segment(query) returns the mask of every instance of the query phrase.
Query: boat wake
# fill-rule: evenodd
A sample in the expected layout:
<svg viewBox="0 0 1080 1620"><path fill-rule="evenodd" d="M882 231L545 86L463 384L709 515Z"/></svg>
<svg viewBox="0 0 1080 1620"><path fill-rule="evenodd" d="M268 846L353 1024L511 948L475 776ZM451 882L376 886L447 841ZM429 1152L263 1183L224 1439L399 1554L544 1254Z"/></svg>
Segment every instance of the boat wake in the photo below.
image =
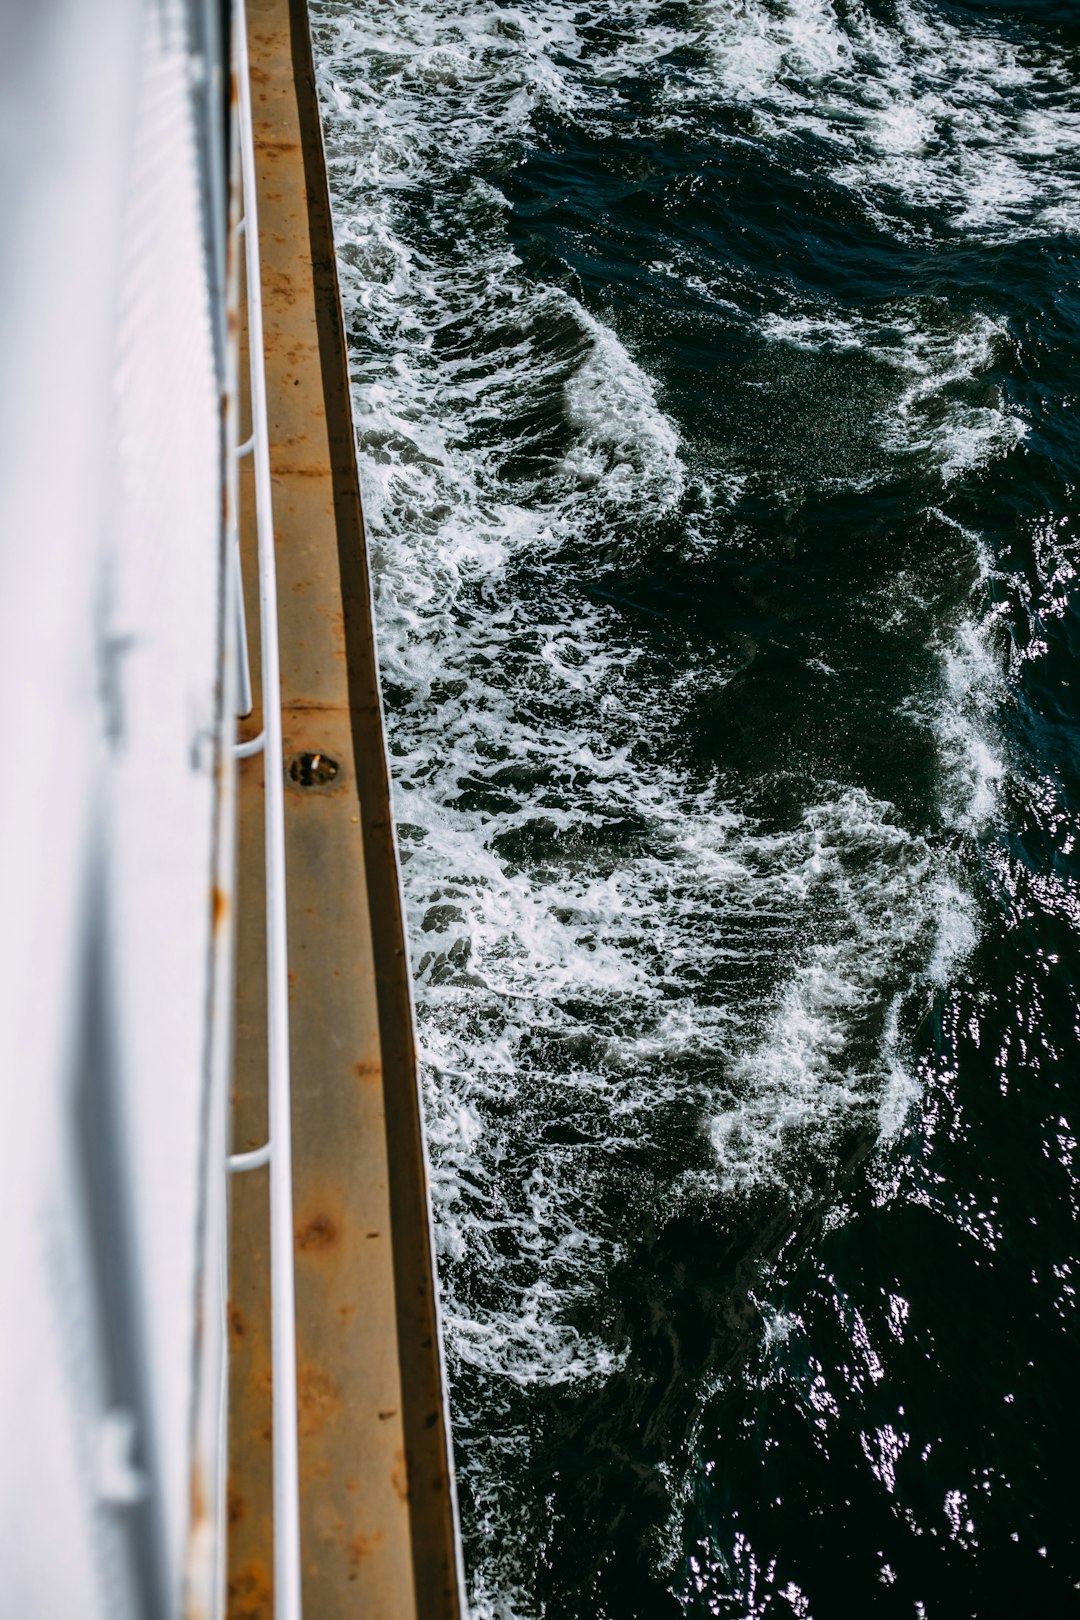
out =
<svg viewBox="0 0 1080 1620"><path fill-rule="evenodd" d="M991 825L1007 768L994 719L1004 677L985 585L992 566L980 537L950 512L956 485L1022 445L1028 427L990 379L1009 363L1010 336L998 315L929 296L884 299L872 311L774 288L741 301L736 279L714 276L691 242L667 241L649 272L726 320L782 373L787 357L855 357L868 379L869 445L859 476L820 465L804 486L869 491L912 477L965 561L971 588L944 614L902 570L867 610L881 630L918 624L926 675L901 703L937 759L938 804L922 821L860 783L799 762L758 776L710 760L692 739L710 704L734 715L755 638L695 638L662 621L647 632L626 581L674 554L680 567L757 546L745 503L790 492L738 452L707 462L627 327L566 275L528 266L502 181L552 126L628 140L696 129L723 110L752 115L737 137L767 151L802 141L836 187L853 191L883 230L906 240L950 230L987 242L1080 223L1080 186L1046 164L1080 142L1080 105L1059 93L1052 67L976 26L945 24L927 5L900 3L888 25L872 9L808 0L700 5L678 19L662 4L370 5L321 0L314 8L416 992L448 1348L477 1616L534 1613L528 1570L544 1550L522 1549L514 1485L552 1411L529 1393L597 1384L625 1367L634 1347L608 1290L643 1229L696 1202L775 1197L796 1213L852 1142L896 1135L917 1089L907 1060L908 1009L955 971L979 934L961 848ZM800 666L827 693L842 640Z"/></svg>

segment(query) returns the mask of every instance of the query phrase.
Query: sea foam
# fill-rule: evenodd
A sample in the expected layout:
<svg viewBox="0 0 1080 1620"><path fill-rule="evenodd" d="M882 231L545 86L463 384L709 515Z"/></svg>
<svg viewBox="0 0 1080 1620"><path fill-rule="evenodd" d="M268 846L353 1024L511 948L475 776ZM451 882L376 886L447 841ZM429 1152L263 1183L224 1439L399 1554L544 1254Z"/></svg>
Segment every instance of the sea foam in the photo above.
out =
<svg viewBox="0 0 1080 1620"><path fill-rule="evenodd" d="M690 1125L708 1151L691 1171L676 1161L634 1193L660 1217L683 1200L783 1189L791 1199L850 1131L899 1133L914 1094L898 1013L905 995L947 980L977 938L977 918L955 857L889 804L845 783L820 781L795 823L777 829L716 775L689 768L668 746L701 683L718 690L724 672L702 666L673 681L627 636L624 623L560 558L634 544L636 531L680 512L691 478L682 433L631 341L565 289L528 276L511 242L502 192L475 169L498 154L511 159L542 115L589 121L681 43L698 54L658 103L669 122L731 102L752 108L757 140L824 139L833 182L863 194L891 233L918 233L914 208L933 208L980 241L1075 226L1077 190L1056 160L1076 148L1078 107L1062 93L1054 65L902 0L894 27L822 0L697 5L688 32L661 6L361 4L322 0L313 8L345 305L417 1005L444 1305L459 1445L473 1507L473 1614L503 1620L533 1612L514 1563L514 1507L504 1488L506 1460L529 1455L520 1401L536 1390L605 1380L624 1363L628 1346L605 1318L605 1281L625 1253L628 1228L610 1213L620 1159ZM914 297L864 317L819 305L744 318L765 344L865 352L889 378L874 426L882 452L928 473L943 501L959 479L1017 445L1027 426L1000 401L974 394L1008 349L1008 332L989 314L947 314ZM991 825L1006 766L993 719L1003 680L981 571L963 620L943 627L934 646L940 679L921 701L941 762L943 822L968 837ZM708 470L722 507L737 504L746 480L736 467ZM730 287L716 301L739 316Z"/></svg>

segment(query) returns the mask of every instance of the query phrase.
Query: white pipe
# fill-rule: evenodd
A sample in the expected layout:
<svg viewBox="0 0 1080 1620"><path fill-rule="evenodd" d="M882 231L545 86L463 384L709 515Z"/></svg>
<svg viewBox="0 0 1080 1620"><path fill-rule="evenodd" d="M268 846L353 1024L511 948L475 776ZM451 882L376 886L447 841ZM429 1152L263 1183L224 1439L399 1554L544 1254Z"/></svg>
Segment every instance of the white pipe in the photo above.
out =
<svg viewBox="0 0 1080 1620"><path fill-rule="evenodd" d="M268 1031L268 1098L270 1154L271 1342L272 1364L274 1576L275 1620L302 1620L294 1261L285 868L284 799L277 599L259 256L259 240L245 0L236 0L241 159L244 200L252 422L261 616L266 888Z"/></svg>
<svg viewBox="0 0 1080 1620"><path fill-rule="evenodd" d="M250 715L253 705L253 700L241 561L239 546L239 533L236 524L237 505L236 500L235 478L233 478L233 493L230 502L232 509L231 521L233 526L229 542L230 550L230 563L227 589L232 593L238 656L238 671L236 701L236 715L241 718Z"/></svg>
<svg viewBox="0 0 1080 1620"><path fill-rule="evenodd" d="M232 435L238 430L239 408L238 389L230 411L230 429L226 450L227 461L226 474L230 554L226 588L231 594L237 645L238 667L236 698L236 715L241 718L250 715L253 705L249 644L246 619L239 531L239 483L238 466L241 449L231 443ZM242 218L237 225L237 241L243 234L244 222Z"/></svg>
<svg viewBox="0 0 1080 1620"><path fill-rule="evenodd" d="M233 747L234 757L241 759L252 757L262 751L265 745L266 737L265 728L254 737L246 741L235 743Z"/></svg>
<svg viewBox="0 0 1080 1620"><path fill-rule="evenodd" d="M272 1143L268 1140L258 1148L229 1155L226 1161L226 1168L231 1173L241 1173L260 1168L270 1162Z"/></svg>

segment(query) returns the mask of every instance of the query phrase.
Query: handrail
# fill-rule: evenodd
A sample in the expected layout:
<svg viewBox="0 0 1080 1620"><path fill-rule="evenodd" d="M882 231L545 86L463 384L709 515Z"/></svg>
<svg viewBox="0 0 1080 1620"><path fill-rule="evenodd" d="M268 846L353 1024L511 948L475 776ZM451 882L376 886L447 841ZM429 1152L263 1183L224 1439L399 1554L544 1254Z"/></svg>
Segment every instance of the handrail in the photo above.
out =
<svg viewBox="0 0 1080 1620"><path fill-rule="evenodd" d="M267 1009L268 1139L259 1149L232 1155L226 1166L230 1172L248 1171L269 1163L270 1213L274 1594L274 1620L302 1620L291 1123L284 804L280 661L255 164L245 0L234 0L241 170L244 207L241 236L245 246L252 431L250 439L235 448L234 456L253 454L259 583L263 726L258 738L234 746L238 759L262 752L264 772Z"/></svg>
<svg viewBox="0 0 1080 1620"><path fill-rule="evenodd" d="M251 677L239 542L239 532L236 528L230 543L230 569L232 577L230 582L236 619L235 632L238 655L238 671L236 701L236 711L238 718L250 715L253 705L253 695Z"/></svg>
<svg viewBox="0 0 1080 1620"><path fill-rule="evenodd" d="M249 1151L230 1154L226 1161L226 1168L231 1173L241 1173L260 1168L269 1163L271 1155L271 1143L269 1139L259 1147Z"/></svg>
<svg viewBox="0 0 1080 1620"><path fill-rule="evenodd" d="M265 744L265 731L261 730L257 735L245 741L235 743L233 748L234 756L238 759L250 758L262 751Z"/></svg>

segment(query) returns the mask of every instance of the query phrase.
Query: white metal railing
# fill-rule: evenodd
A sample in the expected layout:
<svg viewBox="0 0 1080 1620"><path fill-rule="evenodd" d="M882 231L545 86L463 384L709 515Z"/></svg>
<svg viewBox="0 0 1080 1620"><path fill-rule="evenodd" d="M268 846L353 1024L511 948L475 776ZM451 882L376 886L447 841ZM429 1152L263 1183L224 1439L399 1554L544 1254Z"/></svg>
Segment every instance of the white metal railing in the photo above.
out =
<svg viewBox="0 0 1080 1620"><path fill-rule="evenodd" d="M243 218L238 231L245 250L252 433L233 450L232 487L237 490L236 465L245 454L253 455L261 635L262 730L254 739L234 745L238 760L262 753L264 770L267 1021L268 1140L258 1149L231 1155L227 1167L232 1174L270 1166L270 1222L274 1591L274 1620L302 1620L301 1583L296 1346L284 814L284 789L277 596L250 76L245 0L234 0ZM239 711L248 714L252 705L237 526L234 543L233 585L240 642Z"/></svg>
<svg viewBox="0 0 1080 1620"><path fill-rule="evenodd" d="M232 544L230 555L231 580L236 620L235 624L236 644L238 652L237 715L243 717L250 715L253 705L253 697L242 573L237 495L238 485L236 474L239 460L252 452L254 445L253 431L244 442L233 448L229 476L229 486L233 513ZM248 757L259 750L253 744L261 746L262 732L260 737L236 748L237 757ZM246 263L246 221L242 216L236 227L237 247L244 241Z"/></svg>

